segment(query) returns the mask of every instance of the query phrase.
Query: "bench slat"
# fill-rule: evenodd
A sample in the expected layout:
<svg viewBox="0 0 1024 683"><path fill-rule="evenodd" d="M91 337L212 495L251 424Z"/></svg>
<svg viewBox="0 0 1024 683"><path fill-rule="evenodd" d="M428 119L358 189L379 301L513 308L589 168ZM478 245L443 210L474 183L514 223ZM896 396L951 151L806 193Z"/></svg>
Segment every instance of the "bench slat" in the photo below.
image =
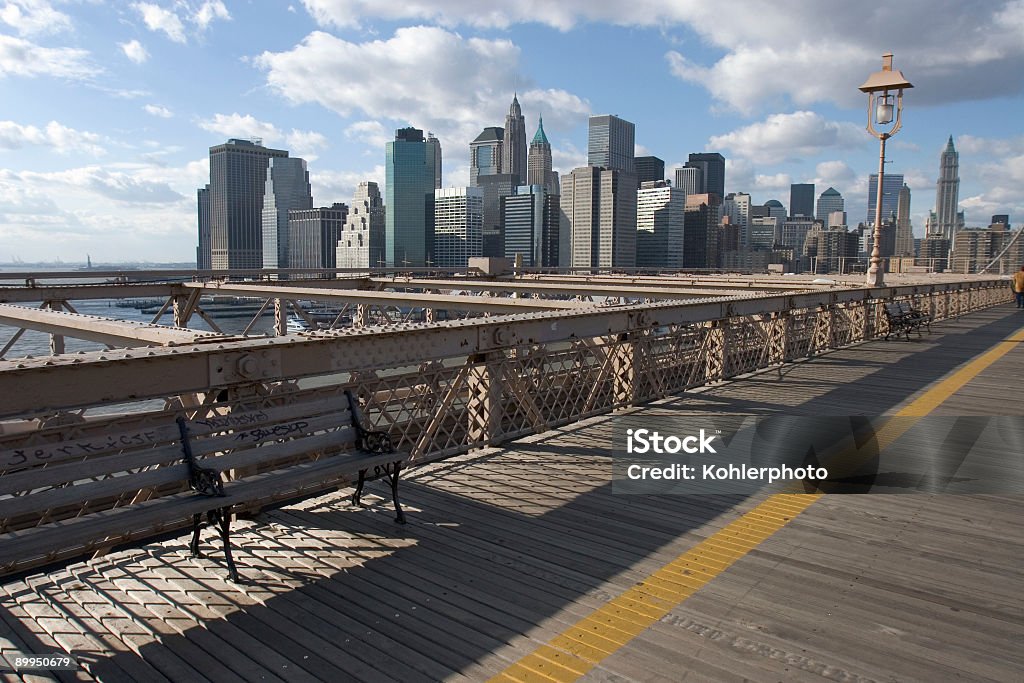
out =
<svg viewBox="0 0 1024 683"><path fill-rule="evenodd" d="M15 471L40 465L57 463L92 456L98 456L149 447L178 440L179 432L175 422L178 412L148 413L136 424L123 425L127 418L120 417L110 423L85 423L24 434L2 442L0 453L0 471ZM350 415L347 400L343 395L328 397L318 401L290 403L285 405L231 412L227 415L206 417L189 421L190 433L196 438L232 429L238 431L252 431L280 423L326 414ZM64 436L70 431L83 431L79 437ZM18 439L34 442L18 445ZM114 428L103 433L105 424Z"/></svg>
<svg viewBox="0 0 1024 683"><path fill-rule="evenodd" d="M118 507L47 525L0 535L0 567L16 568L75 556L111 539L121 542L190 524L192 515L227 506L253 503L264 504L285 498L304 487L321 486L325 490L338 485L333 481L355 475L359 470L390 462L405 460L409 456L399 453L369 456L355 452L349 457L330 458L258 475L225 485L226 497L207 497L190 493L174 494L136 504L129 507Z"/></svg>
<svg viewBox="0 0 1024 683"><path fill-rule="evenodd" d="M0 475L0 495L8 495L130 470L135 470L143 466L170 462L183 457L178 426L174 424L175 440L167 445L114 455L90 456L83 460L54 464ZM248 448L283 438L275 433L272 426L258 428L268 433L256 435L252 429L242 433L203 437L192 440L193 453L197 456L214 453L222 450ZM279 432L295 438L323 429L349 427L352 421L347 408L343 413L333 414L284 423L285 428ZM301 423L301 431L290 429Z"/></svg>
<svg viewBox="0 0 1024 683"><path fill-rule="evenodd" d="M33 513L44 514L49 510L77 504L81 505L93 501L98 501L165 485L177 482L188 482L190 473L186 464L166 466L92 482L76 483L70 486L0 500L0 520L7 520L18 516Z"/></svg>

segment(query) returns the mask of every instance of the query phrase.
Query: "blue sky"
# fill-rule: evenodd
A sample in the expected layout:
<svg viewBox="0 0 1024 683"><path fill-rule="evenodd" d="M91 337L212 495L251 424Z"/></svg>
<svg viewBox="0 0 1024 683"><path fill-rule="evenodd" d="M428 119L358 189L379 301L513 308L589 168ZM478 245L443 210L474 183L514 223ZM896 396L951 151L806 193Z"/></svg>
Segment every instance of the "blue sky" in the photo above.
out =
<svg viewBox="0 0 1024 683"><path fill-rule="evenodd" d="M121 260L186 261L195 257L195 189L208 182L208 148L229 138L257 136L308 160L316 205L349 200L359 180L383 180L384 145L396 128L411 124L434 132L443 142L445 186L468 181L468 143L486 125L502 125L513 91L518 91L531 137L542 112L560 173L585 163L587 115L614 113L635 123L638 151L664 158L668 175L694 151L721 151L728 159L726 191L748 191L756 204L775 197L788 206L790 182L816 182L816 194L833 185L845 196L851 224L865 218L868 174L877 169L877 142L864 131L866 98L856 90L888 50L914 87L905 98L904 128L889 144L887 172L904 173L913 192L912 217L918 236L934 202L939 153L951 133L960 152L960 203L970 225L986 225L992 213L1009 213L1014 224L1024 223L1024 1L926 0L857 4L832 0L610 1L602 0L457 0L386 3L375 0L153 0L149 2L101 2L97 0L0 0L0 260Z"/></svg>

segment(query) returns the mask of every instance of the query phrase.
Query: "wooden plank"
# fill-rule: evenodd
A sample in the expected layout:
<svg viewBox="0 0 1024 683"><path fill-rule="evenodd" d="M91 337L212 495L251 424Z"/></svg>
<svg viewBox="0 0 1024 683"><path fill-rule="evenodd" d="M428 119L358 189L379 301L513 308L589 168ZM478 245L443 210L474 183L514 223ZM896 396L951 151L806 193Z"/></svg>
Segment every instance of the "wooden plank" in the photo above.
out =
<svg viewBox="0 0 1024 683"><path fill-rule="evenodd" d="M177 482L187 482L189 478L189 467L183 464L154 468L112 477L98 481L75 483L67 487L32 493L27 495L0 499L0 519L9 520L17 517L34 513L44 517L47 511L71 505L80 505L112 498L116 499L127 494L133 494L148 488L155 488Z"/></svg>

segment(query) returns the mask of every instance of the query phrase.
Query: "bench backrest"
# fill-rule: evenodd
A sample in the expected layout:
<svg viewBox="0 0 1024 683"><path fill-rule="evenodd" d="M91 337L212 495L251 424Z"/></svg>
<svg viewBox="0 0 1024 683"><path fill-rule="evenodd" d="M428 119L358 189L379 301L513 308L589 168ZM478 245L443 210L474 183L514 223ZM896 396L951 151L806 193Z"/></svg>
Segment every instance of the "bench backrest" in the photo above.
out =
<svg viewBox="0 0 1024 683"><path fill-rule="evenodd" d="M43 525L188 490L191 470L185 458L178 418L180 413L162 411L132 416L124 416L0 437L0 533ZM277 405L215 405L187 421L188 440L198 465L222 472L225 478L264 472L352 448L358 440L348 400L343 393L298 396L293 402Z"/></svg>

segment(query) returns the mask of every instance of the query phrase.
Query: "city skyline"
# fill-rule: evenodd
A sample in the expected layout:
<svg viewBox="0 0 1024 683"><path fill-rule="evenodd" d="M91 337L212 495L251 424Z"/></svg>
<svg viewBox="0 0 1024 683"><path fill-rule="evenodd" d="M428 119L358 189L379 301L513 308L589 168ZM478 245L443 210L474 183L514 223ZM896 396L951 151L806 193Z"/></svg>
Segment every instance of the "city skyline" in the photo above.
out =
<svg viewBox="0 0 1024 683"><path fill-rule="evenodd" d="M208 149L231 138L260 136L267 145L308 161L315 206L350 201L360 181L384 182L384 144L399 127L414 126L437 135L444 150L443 187L469 185L469 144L484 127L501 125L516 94L531 136L542 114L555 168L562 175L586 163L588 116L610 112L636 124L636 154L663 158L668 178L695 152L721 152L726 158L726 192L748 192L756 205L775 198L788 204L789 184L806 182L841 192L851 217L866 215L867 176L876 169L876 145L863 129L865 103L856 89L887 50L915 87L905 98L904 128L890 145L888 172L903 174L915 197L910 211L916 237L922 237L937 178L939 155L951 134L960 155L960 203L968 226L986 226L992 214L1008 213L1014 225L1024 217L1024 140L1011 114L1023 102L1018 74L1024 63L1020 4L911 4L897 11L884 5L854 37L842 27L851 7L782 4L768 18L739 2L728 40L714 33L711 11L653 4L628 19L618 18L609 4L569 2L528 12L511 2L452 10L443 2L379 9L361 1L317 0L269 6L217 1L141 2L115 6L27 0L0 1L0 97L10 104L0 116L0 260L85 259L187 261L195 257L196 190L209 182ZM629 46L621 63L580 60L567 69L549 66L599 43ZM762 34L799 22L808 38L784 49L765 47ZM990 50L975 50L972 30L984 28Z"/></svg>

